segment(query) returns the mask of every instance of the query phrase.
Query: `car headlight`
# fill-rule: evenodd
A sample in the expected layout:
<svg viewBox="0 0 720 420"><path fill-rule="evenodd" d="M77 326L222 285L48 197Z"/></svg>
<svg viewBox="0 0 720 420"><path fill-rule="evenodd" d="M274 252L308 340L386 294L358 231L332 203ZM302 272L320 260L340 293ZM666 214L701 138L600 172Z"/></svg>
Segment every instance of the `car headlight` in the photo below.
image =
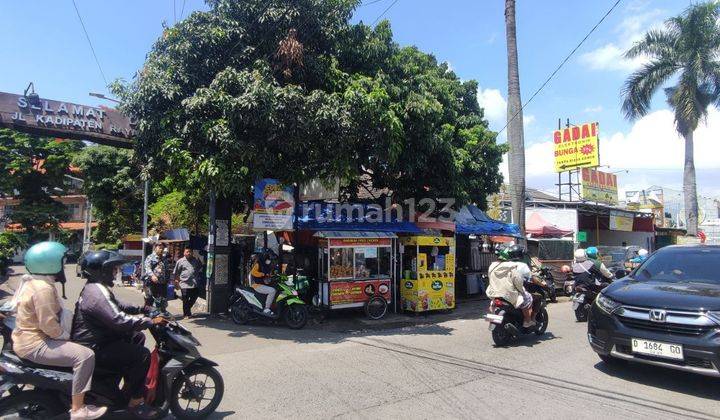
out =
<svg viewBox="0 0 720 420"><path fill-rule="evenodd" d="M619 308L621 305L603 294L600 294L596 299L596 304L598 308L609 314L611 314Z"/></svg>

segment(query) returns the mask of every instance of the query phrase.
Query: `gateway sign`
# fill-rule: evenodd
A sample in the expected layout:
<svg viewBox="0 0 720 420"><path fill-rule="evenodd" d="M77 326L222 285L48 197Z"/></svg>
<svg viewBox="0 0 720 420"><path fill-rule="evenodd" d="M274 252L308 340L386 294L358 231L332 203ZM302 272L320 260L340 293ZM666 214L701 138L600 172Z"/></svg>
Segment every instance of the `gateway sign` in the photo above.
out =
<svg viewBox="0 0 720 420"><path fill-rule="evenodd" d="M32 95L26 96L0 92L0 126L41 135L90 141L113 146L130 148L135 134L134 125L129 118L116 110L104 107L94 107L65 102L43 99Z"/></svg>

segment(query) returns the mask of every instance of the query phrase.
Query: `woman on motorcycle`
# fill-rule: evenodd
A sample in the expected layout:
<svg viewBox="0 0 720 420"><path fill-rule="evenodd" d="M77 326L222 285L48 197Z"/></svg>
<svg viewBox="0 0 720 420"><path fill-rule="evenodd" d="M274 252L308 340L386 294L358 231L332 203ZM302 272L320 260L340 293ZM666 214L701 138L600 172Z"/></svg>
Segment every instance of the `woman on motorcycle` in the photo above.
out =
<svg viewBox="0 0 720 420"><path fill-rule="evenodd" d="M72 396L70 419L96 419L105 414L107 408L83 404L85 395L90 388L95 362L94 352L86 347L69 341L71 317L64 311L54 283L65 283L64 260L67 249L62 244L55 242L40 242L26 251L24 259L25 266L29 275L25 277L17 301L16 327L12 334L13 350L19 357L38 364L61 367L73 367Z"/></svg>
<svg viewBox="0 0 720 420"><path fill-rule="evenodd" d="M264 283L271 273L272 257L269 250L259 255L257 254L252 255L253 262L250 274L251 286L257 292L266 295L264 313L268 315L272 315L271 307L275 297L276 289Z"/></svg>

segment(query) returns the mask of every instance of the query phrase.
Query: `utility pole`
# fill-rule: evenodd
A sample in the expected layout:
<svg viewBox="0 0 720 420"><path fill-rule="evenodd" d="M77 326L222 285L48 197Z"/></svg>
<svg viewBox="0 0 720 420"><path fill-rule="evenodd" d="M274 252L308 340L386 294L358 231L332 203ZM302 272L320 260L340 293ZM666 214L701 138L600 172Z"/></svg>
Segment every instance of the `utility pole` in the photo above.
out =
<svg viewBox="0 0 720 420"><path fill-rule="evenodd" d="M146 256L146 245L144 239L148 237L148 211L149 189L149 178L148 174L145 174L144 189L143 215L142 238L142 254L140 267L141 269L141 278L145 277L144 276L144 264Z"/></svg>

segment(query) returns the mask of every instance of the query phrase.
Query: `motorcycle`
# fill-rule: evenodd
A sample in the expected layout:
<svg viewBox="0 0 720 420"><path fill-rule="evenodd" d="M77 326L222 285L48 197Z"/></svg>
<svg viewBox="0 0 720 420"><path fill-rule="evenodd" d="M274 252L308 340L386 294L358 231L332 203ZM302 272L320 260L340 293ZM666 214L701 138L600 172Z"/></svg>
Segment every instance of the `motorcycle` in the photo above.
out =
<svg viewBox="0 0 720 420"><path fill-rule="evenodd" d="M587 322L589 311L597 296L609 283L599 283L596 280L595 285L598 287L592 287L582 284L574 285L574 294L572 298L573 308L577 322Z"/></svg>
<svg viewBox="0 0 720 420"><path fill-rule="evenodd" d="M524 317L522 311L503 299L499 298L492 299L490 307L490 313L483 318L489 323L489 330L491 331L493 340L496 346L501 347L506 346L512 339L522 335L535 334L539 336L545 333L548 325L549 319L546 307L546 303L541 294L530 292L533 298L533 309L535 316L536 325L529 328L523 327L523 321Z"/></svg>
<svg viewBox="0 0 720 420"><path fill-rule="evenodd" d="M235 289L229 303L229 311L234 322L241 325L253 320L261 319L273 322L281 320L291 329L301 329L306 325L309 315L307 306L301 298L292 281L286 275L275 275L270 285L276 289L276 298L271 307L272 313L264 313L264 303L267 295L255 291L252 287L239 285Z"/></svg>
<svg viewBox="0 0 720 420"><path fill-rule="evenodd" d="M217 364L201 356L197 348L200 344L190 331L174 320L170 320L167 325L154 325L149 331L155 339L159 365L159 373L155 397L151 404L157 411L157 415L150 418L157 419L165 417L170 411L178 419L202 419L213 413L221 402L224 391L224 383L221 375L216 369ZM11 333L14 327L14 318L8 313L1 313L4 317L0 331L4 341L0 359L0 418L11 417L36 419L67 418L70 405L72 378L72 368L62 368L37 364L20 358L12 351ZM88 404L109 407L105 417L127 418L132 417L127 410L127 398L118 386L122 377L115 372L96 367L93 375L92 386L84 398Z"/></svg>
<svg viewBox="0 0 720 420"><path fill-rule="evenodd" d="M542 294L543 298L553 303L557 303L557 296L554 282L554 278L549 267L541 267L537 270L536 275L537 279L532 283L538 286L535 292Z"/></svg>

